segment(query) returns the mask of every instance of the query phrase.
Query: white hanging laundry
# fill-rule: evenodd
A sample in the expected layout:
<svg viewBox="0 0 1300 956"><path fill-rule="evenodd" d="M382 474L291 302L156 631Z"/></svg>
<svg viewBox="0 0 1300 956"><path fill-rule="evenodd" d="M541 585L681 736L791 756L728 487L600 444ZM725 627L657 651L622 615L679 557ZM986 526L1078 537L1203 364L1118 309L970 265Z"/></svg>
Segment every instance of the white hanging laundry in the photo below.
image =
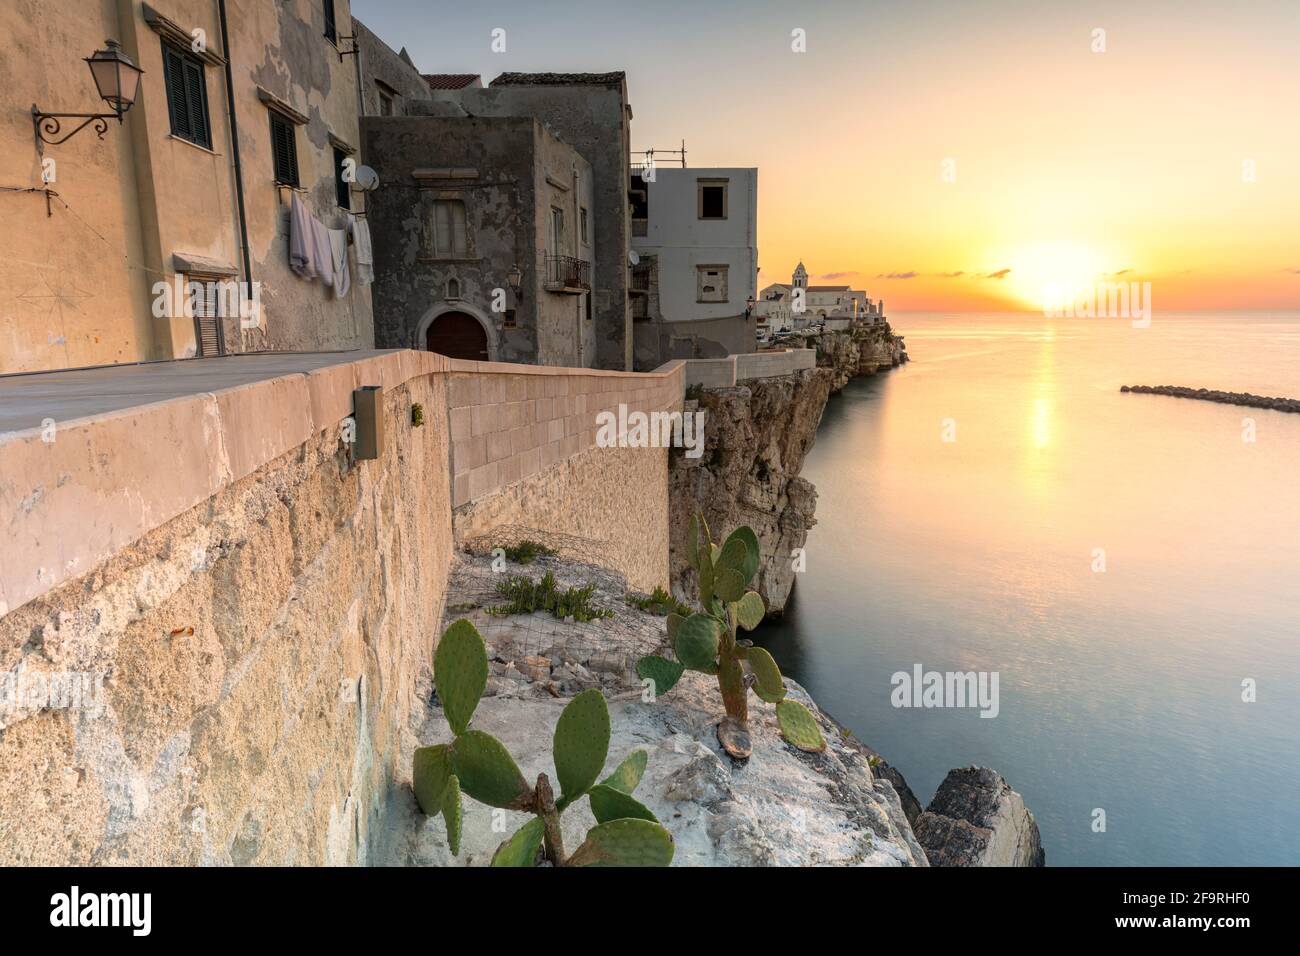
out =
<svg viewBox="0 0 1300 956"><path fill-rule="evenodd" d="M350 282L347 246L347 232L343 229L329 229L328 233L331 252L331 261L334 279L334 289L336 298L340 298L346 295L349 290Z"/></svg>
<svg viewBox="0 0 1300 956"><path fill-rule="evenodd" d="M296 191L291 191L289 223L289 266L294 273L308 280L316 278L316 273L313 251L315 240L312 218L305 205L300 200Z"/></svg>
<svg viewBox="0 0 1300 956"><path fill-rule="evenodd" d="M349 227L352 233L356 255L357 275L358 284L365 285L370 284L374 279L373 262L373 252L367 220L349 214Z"/></svg>
<svg viewBox="0 0 1300 956"><path fill-rule="evenodd" d="M320 280L327 285L333 285L334 281L333 258L328 228L317 219L312 216L313 240L313 263Z"/></svg>

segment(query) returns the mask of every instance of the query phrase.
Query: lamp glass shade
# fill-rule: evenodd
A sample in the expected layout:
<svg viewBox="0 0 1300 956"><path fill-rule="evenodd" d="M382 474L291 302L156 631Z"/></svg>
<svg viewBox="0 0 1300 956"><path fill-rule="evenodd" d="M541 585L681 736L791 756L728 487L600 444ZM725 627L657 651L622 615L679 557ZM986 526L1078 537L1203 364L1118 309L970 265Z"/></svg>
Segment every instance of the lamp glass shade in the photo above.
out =
<svg viewBox="0 0 1300 956"><path fill-rule="evenodd" d="M105 49L97 51L86 59L100 97L117 112L124 112L132 106L137 96L140 76L143 71L123 52L116 41L107 40Z"/></svg>
<svg viewBox="0 0 1300 956"><path fill-rule="evenodd" d="M521 269L517 265L512 268L508 274L508 279L512 288L517 288L521 285L523 276Z"/></svg>

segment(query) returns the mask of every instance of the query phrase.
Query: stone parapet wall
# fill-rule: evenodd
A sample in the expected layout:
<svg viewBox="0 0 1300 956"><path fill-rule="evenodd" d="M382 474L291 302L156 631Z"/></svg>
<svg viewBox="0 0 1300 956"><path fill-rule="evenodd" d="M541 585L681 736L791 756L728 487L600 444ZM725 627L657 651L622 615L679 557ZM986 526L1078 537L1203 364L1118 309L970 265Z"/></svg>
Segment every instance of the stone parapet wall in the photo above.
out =
<svg viewBox="0 0 1300 956"><path fill-rule="evenodd" d="M0 525L9 537L0 572L5 607L0 607L0 864L307 864L364 862L376 841L403 734L421 709L454 547L503 525L528 525L597 542L633 586L649 589L668 580L668 468L665 448L598 447L595 416L599 410L681 410L685 371L679 363L649 375L455 362L429 353L398 352L256 357L51 374L51 378L0 380ZM384 386L385 442L379 459L358 461L344 438L355 387ZM52 442L38 424L47 413L58 421Z"/></svg>
<svg viewBox="0 0 1300 956"><path fill-rule="evenodd" d="M782 350L735 354L715 359L686 359L686 387L725 388L732 387L743 381L779 377L816 366L816 351L812 349L786 349Z"/></svg>
<svg viewBox="0 0 1300 956"><path fill-rule="evenodd" d="M449 500L445 428L391 428L380 460L352 462L336 422L123 547L79 578L65 582L0 619L0 678L9 681L0 710L0 864L338 864L364 861L400 751L400 735L420 706L416 682L431 660L451 549L450 511L430 504ZM412 402L437 410L445 401L445 379L426 374L396 386L384 396L389 421L409 420ZM82 692L75 702L51 691L71 676Z"/></svg>

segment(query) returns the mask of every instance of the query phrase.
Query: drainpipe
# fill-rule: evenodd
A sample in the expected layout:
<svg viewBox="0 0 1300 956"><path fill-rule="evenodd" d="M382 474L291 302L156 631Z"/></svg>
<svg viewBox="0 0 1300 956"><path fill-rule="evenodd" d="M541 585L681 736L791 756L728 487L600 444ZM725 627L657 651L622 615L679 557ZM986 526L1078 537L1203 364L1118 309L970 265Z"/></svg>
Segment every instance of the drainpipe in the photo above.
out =
<svg viewBox="0 0 1300 956"><path fill-rule="evenodd" d="M235 97L234 95L231 50L225 0L218 0L217 4L223 47L225 83L238 216L239 222L242 262L247 291L251 291L253 282L246 216L243 178L239 147Z"/></svg>

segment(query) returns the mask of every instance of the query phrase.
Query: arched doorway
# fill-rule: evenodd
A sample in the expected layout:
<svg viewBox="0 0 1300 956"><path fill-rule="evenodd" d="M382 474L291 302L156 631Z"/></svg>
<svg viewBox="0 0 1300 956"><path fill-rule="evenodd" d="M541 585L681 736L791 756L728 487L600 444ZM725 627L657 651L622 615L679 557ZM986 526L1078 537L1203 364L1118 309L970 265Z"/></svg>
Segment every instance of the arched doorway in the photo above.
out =
<svg viewBox="0 0 1300 956"><path fill-rule="evenodd" d="M439 315L429 323L426 333L426 348L452 358L489 361L489 353L487 332L481 323L472 315L458 311L448 311Z"/></svg>

